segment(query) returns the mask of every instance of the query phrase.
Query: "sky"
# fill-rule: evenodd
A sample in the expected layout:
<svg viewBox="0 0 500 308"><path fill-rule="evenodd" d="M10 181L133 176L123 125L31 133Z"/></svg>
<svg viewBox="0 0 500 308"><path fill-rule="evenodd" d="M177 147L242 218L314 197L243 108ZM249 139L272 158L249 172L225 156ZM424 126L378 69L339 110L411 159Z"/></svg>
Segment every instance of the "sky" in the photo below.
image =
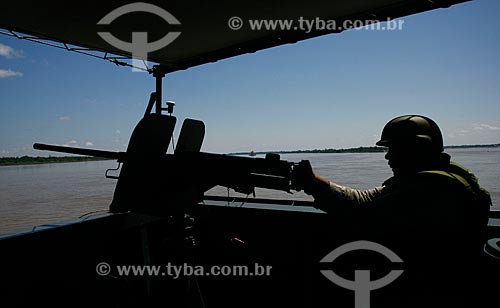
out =
<svg viewBox="0 0 500 308"><path fill-rule="evenodd" d="M390 119L403 114L422 114L434 119L442 129L445 145L500 143L500 0L476 0L451 7L405 17L402 29L393 31L352 30L273 48L169 74L164 80L164 100L176 101L174 114L177 118L176 137L184 118L202 119L207 127L202 151L218 153L359 147L372 146L378 140L383 127ZM102 60L6 36L0 34L0 157L54 155L49 152L31 150L33 143L37 142L125 152L131 132L144 113L150 93L154 91L155 81L148 73L132 72L130 68L119 67Z"/></svg>

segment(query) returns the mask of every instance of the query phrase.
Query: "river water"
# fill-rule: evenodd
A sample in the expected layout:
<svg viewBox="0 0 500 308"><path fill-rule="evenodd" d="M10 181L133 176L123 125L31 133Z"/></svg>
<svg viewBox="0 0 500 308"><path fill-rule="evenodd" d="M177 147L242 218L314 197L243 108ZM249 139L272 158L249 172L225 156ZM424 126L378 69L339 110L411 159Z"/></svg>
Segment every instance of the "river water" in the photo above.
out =
<svg viewBox="0 0 500 308"><path fill-rule="evenodd" d="M86 162L0 167L0 234L6 234L21 230L32 229L37 226L78 219L83 215L107 211L112 198L116 180L106 179L104 175L106 170L117 166L116 161L99 161L95 162ZM306 159L310 161L317 174L334 182L360 189L366 189L380 184L392 174L384 158L384 153L343 153L341 154L289 154L281 155L282 159L295 162ZM500 148L470 148L466 149L447 149L454 161L465 166L477 175L482 186L490 191L493 199L494 209L500 210ZM291 194L268 190L256 189L256 198L270 198L308 200L313 200L302 192ZM228 195L227 189L218 186L207 193L211 194ZM232 196L243 196L233 192L228 192Z"/></svg>

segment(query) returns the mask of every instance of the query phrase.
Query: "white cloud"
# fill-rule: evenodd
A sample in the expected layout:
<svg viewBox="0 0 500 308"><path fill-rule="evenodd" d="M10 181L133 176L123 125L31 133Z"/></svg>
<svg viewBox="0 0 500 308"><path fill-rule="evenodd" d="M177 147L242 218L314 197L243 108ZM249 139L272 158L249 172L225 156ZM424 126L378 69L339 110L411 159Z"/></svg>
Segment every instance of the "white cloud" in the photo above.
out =
<svg viewBox="0 0 500 308"><path fill-rule="evenodd" d="M487 124L473 124L473 129L476 130L500 130L500 127L496 126L494 126Z"/></svg>
<svg viewBox="0 0 500 308"><path fill-rule="evenodd" d="M73 147L78 146L78 142L75 140L71 140L67 142L65 142L67 143L63 145L65 146L69 146Z"/></svg>
<svg viewBox="0 0 500 308"><path fill-rule="evenodd" d="M115 132L117 134L121 134L121 131L117 129Z"/></svg>
<svg viewBox="0 0 500 308"><path fill-rule="evenodd" d="M85 146L94 146L94 144L92 142L88 141L86 143L85 141Z"/></svg>
<svg viewBox="0 0 500 308"><path fill-rule="evenodd" d="M61 121L70 121L71 119L71 117L69 116L60 116L59 119Z"/></svg>
<svg viewBox="0 0 500 308"><path fill-rule="evenodd" d="M470 125L467 127L458 127L452 130L446 132L446 144L450 145L471 144L492 144L500 142L500 127L495 125L480 123L482 124L475 123Z"/></svg>
<svg viewBox="0 0 500 308"><path fill-rule="evenodd" d="M9 46L5 45L0 43L0 56L3 56L10 59L11 58L18 58L23 57L23 55L21 51L18 51Z"/></svg>
<svg viewBox="0 0 500 308"><path fill-rule="evenodd" d="M464 129L457 129L453 131L452 131L447 134L447 136L451 138L462 137L469 135L471 132L470 130Z"/></svg>
<svg viewBox="0 0 500 308"><path fill-rule="evenodd" d="M13 71L9 69L8 70L0 69L0 78L15 77L22 77L23 75L23 73L15 71Z"/></svg>

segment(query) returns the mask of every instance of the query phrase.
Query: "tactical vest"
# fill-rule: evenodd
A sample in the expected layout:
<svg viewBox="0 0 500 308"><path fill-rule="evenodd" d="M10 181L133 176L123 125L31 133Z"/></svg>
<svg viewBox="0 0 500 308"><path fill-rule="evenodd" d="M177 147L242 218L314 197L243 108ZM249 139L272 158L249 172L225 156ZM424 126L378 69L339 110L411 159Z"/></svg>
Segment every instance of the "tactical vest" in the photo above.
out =
<svg viewBox="0 0 500 308"><path fill-rule="evenodd" d="M418 173L425 174L435 174L447 177L454 181L456 181L465 187L466 190L471 194L473 202L479 208L475 209L481 213L481 218L487 222L489 209L492 204L490 193L479 185L477 177L474 174L464 167L454 162L450 161L449 167L447 171L440 170L436 170L422 171Z"/></svg>

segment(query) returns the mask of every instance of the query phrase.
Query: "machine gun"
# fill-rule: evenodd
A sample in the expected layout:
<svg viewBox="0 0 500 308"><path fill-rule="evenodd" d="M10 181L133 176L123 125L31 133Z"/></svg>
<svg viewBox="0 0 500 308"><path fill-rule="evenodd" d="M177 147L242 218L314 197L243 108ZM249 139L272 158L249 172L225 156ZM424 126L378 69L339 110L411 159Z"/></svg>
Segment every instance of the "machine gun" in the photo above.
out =
<svg viewBox="0 0 500 308"><path fill-rule="evenodd" d="M130 211L158 215L168 215L174 212L183 212L185 207L201 201L205 192L217 185L228 187L240 192L249 194L257 187L290 192L294 187L292 181L293 169L296 163L280 160L279 154L269 154L264 158L247 157L200 152L205 130L204 122L198 120L188 119L184 121L176 148L173 154L166 154L175 125L176 118L170 115L156 114L146 114L134 129L126 152L114 152L34 143L34 149L114 159L123 164L121 169L110 210L114 212Z"/></svg>

